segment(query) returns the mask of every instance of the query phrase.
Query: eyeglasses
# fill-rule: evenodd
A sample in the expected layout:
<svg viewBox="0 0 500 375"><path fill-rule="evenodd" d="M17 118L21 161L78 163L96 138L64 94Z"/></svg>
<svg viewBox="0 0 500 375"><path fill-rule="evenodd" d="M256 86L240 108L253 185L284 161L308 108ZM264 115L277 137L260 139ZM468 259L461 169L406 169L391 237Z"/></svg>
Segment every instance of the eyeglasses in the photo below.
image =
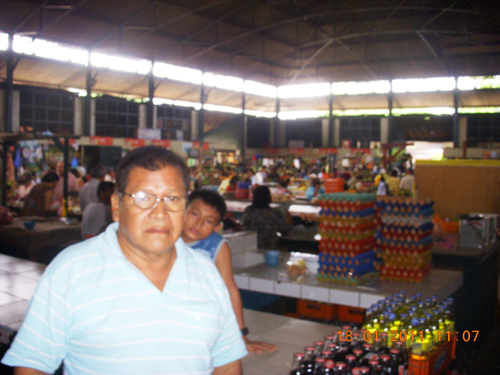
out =
<svg viewBox="0 0 500 375"><path fill-rule="evenodd" d="M133 201L136 206L142 209L149 209L154 210L157 206L160 201L164 201L164 206L167 211L173 212L177 212L185 210L186 201L186 197L172 196L156 197L158 196L141 191L139 191L133 194L123 193L133 198Z"/></svg>

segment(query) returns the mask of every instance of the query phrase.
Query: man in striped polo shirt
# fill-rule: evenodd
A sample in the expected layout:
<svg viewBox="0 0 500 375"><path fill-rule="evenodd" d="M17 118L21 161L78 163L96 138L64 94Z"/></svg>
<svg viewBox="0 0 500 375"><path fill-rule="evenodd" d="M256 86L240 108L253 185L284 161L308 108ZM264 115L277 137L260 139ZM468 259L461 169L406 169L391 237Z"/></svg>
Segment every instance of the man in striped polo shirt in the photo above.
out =
<svg viewBox="0 0 500 375"><path fill-rule="evenodd" d="M132 151L122 159L117 169L116 191L112 198L113 223L100 235L64 250L47 268L36 289L24 321L11 347L2 360L4 364L15 367L15 375L53 373L63 362L64 374L141 374L241 374L241 358L247 354L224 282L212 262L186 246L180 237L189 181L189 171L179 156L161 147L147 146Z"/></svg>

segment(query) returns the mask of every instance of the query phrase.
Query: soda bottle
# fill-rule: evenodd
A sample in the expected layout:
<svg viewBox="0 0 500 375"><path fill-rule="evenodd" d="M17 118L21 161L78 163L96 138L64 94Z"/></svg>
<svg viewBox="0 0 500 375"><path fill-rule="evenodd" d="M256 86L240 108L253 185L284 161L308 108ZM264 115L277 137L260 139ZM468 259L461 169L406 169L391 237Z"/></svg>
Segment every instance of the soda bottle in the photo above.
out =
<svg viewBox="0 0 500 375"><path fill-rule="evenodd" d="M303 371L303 367L304 353L299 352L294 354L294 356L291 368L290 375L304 375Z"/></svg>
<svg viewBox="0 0 500 375"><path fill-rule="evenodd" d="M314 344L315 347L314 354L315 357L320 357L324 347L324 342L322 341L315 341Z"/></svg>
<svg viewBox="0 0 500 375"><path fill-rule="evenodd" d="M353 354L349 354L345 356L346 369L352 372L352 369L357 366L357 360L355 355Z"/></svg>
<svg viewBox="0 0 500 375"><path fill-rule="evenodd" d="M332 335L326 335L324 341L324 345L323 350L328 350L328 345L333 344L334 342L335 337Z"/></svg>
<svg viewBox="0 0 500 375"><path fill-rule="evenodd" d="M403 374L404 372L404 363L400 352L399 349L393 348L391 350L390 348L392 366L393 370L396 370L396 374Z"/></svg>
<svg viewBox="0 0 500 375"><path fill-rule="evenodd" d="M315 365L313 373L313 375L324 375L324 372L325 358L320 357L316 357L315 360Z"/></svg>
<svg viewBox="0 0 500 375"><path fill-rule="evenodd" d="M314 354L315 348L316 347L310 346L306 347L305 346L305 350L304 354L305 354L303 362L304 375L308 374L312 374L314 370L315 360Z"/></svg>
<svg viewBox="0 0 500 375"><path fill-rule="evenodd" d="M334 375L348 375L348 373L346 370L346 363L344 362L336 362L334 368Z"/></svg>

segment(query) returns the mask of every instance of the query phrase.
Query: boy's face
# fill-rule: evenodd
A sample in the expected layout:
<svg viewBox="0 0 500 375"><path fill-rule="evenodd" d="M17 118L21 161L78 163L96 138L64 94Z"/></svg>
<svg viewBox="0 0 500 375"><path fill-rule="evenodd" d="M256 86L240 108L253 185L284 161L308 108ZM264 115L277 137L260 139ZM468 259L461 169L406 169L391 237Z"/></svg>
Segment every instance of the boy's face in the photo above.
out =
<svg viewBox="0 0 500 375"><path fill-rule="evenodd" d="M206 238L213 232L218 230L220 226L220 216L218 211L213 207L206 204L200 199L195 199L187 208L184 215L182 238L187 243L198 241Z"/></svg>

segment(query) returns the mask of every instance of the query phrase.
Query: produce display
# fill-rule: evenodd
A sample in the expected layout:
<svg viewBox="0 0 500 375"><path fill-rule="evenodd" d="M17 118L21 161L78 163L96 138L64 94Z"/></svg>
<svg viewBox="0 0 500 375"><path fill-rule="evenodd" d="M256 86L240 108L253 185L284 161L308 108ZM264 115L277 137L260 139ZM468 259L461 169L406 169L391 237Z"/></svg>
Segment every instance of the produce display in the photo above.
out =
<svg viewBox="0 0 500 375"><path fill-rule="evenodd" d="M321 208L319 231L321 238L318 245L319 251L319 264L318 279L322 281L356 285L376 275L375 263L376 255L374 251L376 226L375 213L375 195L369 194L332 193L319 195L319 204Z"/></svg>
<svg viewBox="0 0 500 375"><path fill-rule="evenodd" d="M377 248L381 253L383 264L380 269L380 278L398 281L419 282L431 271L431 249L433 241L432 234L433 225L432 220L434 212L433 207L434 202L429 199L415 199L404 197L394 197L382 196L377 201L378 223L376 240Z"/></svg>

